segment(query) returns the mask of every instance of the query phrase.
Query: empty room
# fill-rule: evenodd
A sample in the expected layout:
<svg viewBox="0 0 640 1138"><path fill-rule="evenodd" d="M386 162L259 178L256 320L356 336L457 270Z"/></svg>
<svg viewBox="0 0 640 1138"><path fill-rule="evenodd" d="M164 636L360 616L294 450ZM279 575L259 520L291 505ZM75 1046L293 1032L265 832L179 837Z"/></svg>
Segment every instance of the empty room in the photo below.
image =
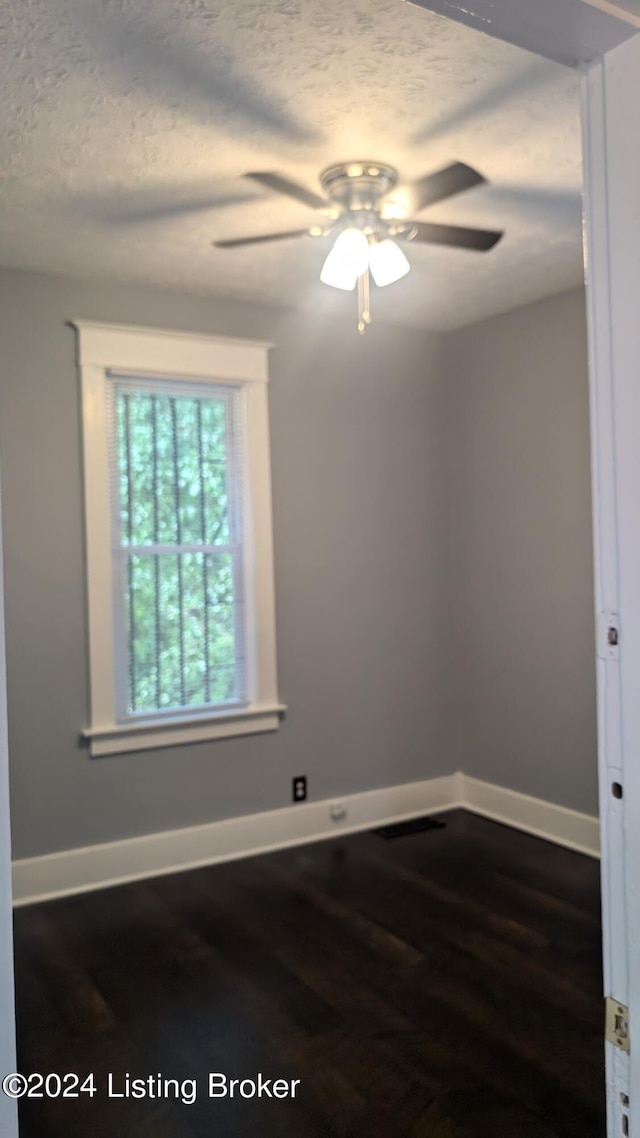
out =
<svg viewBox="0 0 640 1138"><path fill-rule="evenodd" d="M4 355L0 393L0 445L17 1056L2 1093L18 1105L21 1138L264 1136L446 1138L599 1138L604 1133L605 1083L588 337L584 281L580 81L576 70L401 0L159 1L8 0L0 41L5 116L0 127L0 324Z"/></svg>

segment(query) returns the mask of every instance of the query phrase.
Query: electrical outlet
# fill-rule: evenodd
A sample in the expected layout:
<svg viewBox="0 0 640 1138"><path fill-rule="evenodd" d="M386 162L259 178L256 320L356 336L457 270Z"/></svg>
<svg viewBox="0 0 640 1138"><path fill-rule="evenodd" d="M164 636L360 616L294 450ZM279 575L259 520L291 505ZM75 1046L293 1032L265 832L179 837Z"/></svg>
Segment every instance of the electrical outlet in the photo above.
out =
<svg viewBox="0 0 640 1138"><path fill-rule="evenodd" d="M306 800L307 796L307 780L306 776L298 776L293 778L292 783L292 798L294 802L300 802Z"/></svg>

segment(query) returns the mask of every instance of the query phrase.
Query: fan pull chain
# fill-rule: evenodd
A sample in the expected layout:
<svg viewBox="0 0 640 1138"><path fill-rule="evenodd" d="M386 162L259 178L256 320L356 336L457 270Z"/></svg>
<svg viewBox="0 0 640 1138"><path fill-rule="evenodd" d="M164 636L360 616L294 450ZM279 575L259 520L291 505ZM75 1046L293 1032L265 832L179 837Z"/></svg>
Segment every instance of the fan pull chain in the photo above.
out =
<svg viewBox="0 0 640 1138"><path fill-rule="evenodd" d="M358 330L361 335L365 333L367 325L371 324L370 301L370 276L368 267L363 274L358 277Z"/></svg>

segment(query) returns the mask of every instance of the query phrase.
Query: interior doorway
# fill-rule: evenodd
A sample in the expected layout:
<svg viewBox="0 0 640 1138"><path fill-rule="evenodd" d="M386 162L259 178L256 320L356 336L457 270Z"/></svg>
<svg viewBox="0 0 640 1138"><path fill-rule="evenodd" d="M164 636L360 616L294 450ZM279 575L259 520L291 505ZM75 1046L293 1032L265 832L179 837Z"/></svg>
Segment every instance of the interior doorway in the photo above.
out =
<svg viewBox="0 0 640 1138"><path fill-rule="evenodd" d="M609 620L609 624L607 627L607 639L608 649L602 649L600 655L601 665L608 666L608 663L618 663L615 652L608 650L611 649L615 649L616 645L609 641L608 634L608 627L615 627L615 618L617 614L618 607L617 603L609 606L606 610L611 619ZM611 806L607 799L606 813L607 815L607 826L606 830L608 842L611 835L616 833L614 825L621 820L615 812L623 809L619 806ZM615 872L611 880L607 881L606 887L608 891L607 896L612 905L615 905L617 895L616 890L618 885L613 885L611 881L620 881L620 875L619 873L616 878ZM622 1087L620 1070L616 1070L616 1074L617 1082L614 1084L617 1091L617 1096L616 1101L619 1106L625 1107L625 1104L621 1095L625 1095L625 1091L620 1091L620 1085ZM617 998L624 999L625 993L620 986L620 981L618 981L617 986L612 989L616 994ZM607 767L606 774L606 778L601 778L601 787L608 787L610 781L609 774L609 770ZM612 960L616 958L615 950L613 954L609 950L608 963L607 967L613 967ZM472 792L479 793L476 787L470 786L469 782L466 787L466 792ZM612 1104L613 1100L612 1096L610 1096L609 1105L609 1111L613 1110ZM599 532L600 520L597 515L597 535ZM487 814L491 808L485 806L484 813ZM612 1055L609 1054L609 1058L610 1064L613 1064ZM477 800L475 804L479 810L479 803ZM606 866L612 867L608 861L606 861ZM497 813L497 807L494 807L494 814ZM76 905L82 905L82 902L78 901ZM620 1062L624 1064L624 1058L622 1058ZM612 828L609 828L609 821L612 826ZM624 1071L623 1073L623 1083L624 1081ZM609 1124L612 1117L610 1115ZM466 784L459 783L459 785L464 785ZM626 792L626 782L625 785L625 794ZM606 873L609 871L606 867ZM151 904L151 908L153 908L153 904ZM622 975L622 973L618 973L618 975ZM630 1090L628 1086L626 1090ZM629 1121L625 1124L629 1125ZM620 802L620 799L615 800ZM187 947L187 951L189 951L188 946ZM609 911L607 908L607 914Z"/></svg>

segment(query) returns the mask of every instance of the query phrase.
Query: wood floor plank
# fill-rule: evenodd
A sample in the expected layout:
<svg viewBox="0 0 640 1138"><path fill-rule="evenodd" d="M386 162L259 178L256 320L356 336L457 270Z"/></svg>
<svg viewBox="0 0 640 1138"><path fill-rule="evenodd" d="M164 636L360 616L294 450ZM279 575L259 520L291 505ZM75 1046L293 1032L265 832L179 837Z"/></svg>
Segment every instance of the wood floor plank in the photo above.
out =
<svg viewBox="0 0 640 1138"><path fill-rule="evenodd" d="M442 816L447 827L387 841L367 833L21 909L15 915L19 1063L22 1071L95 1073L102 1090L94 1099L22 1101L21 1138L241 1138L383 1138L603 1138L604 1092L598 871L592 860L458 810ZM208 1072L253 1080L261 1070L265 1076L302 1079L294 1100L208 1098ZM109 1073L121 1081L125 1073L198 1081L197 1100L108 1098L105 1089Z"/></svg>

